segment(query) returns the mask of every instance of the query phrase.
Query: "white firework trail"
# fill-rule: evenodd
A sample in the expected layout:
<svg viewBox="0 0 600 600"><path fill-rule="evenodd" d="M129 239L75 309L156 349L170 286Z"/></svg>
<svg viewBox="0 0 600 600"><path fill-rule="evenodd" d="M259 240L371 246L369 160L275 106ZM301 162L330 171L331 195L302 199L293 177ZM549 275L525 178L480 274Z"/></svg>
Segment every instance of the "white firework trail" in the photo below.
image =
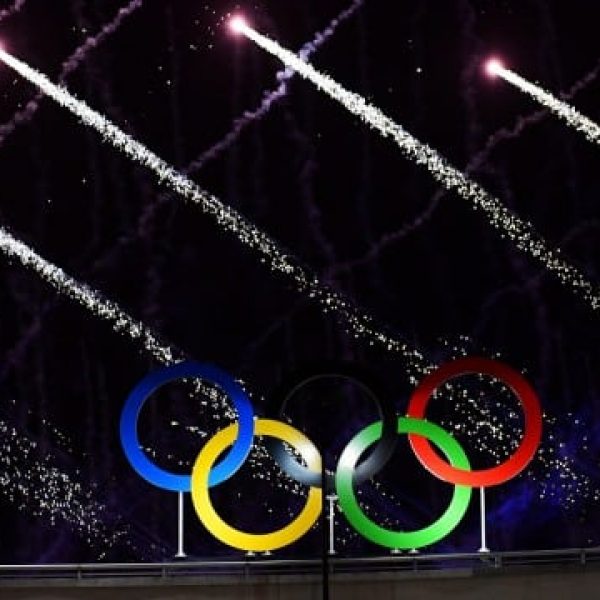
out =
<svg viewBox="0 0 600 600"><path fill-rule="evenodd" d="M161 182L190 202L200 207L204 213L212 216L220 227L234 234L238 240L261 255L261 262L268 264L271 270L292 279L297 289L317 301L325 312L335 312L344 322L355 337L366 339L372 344L379 344L388 350L397 352L405 359L412 381L417 381L414 374L427 372L431 367L420 352L375 326L371 316L359 310L347 299L321 284L318 278L282 249L275 241L232 208L225 205L213 195L203 189L132 137L124 132L106 118L70 93L65 87L54 84L44 75L0 48L0 59L39 88L59 104L73 113L86 125L98 131L104 139L137 163L151 170Z"/></svg>
<svg viewBox="0 0 600 600"><path fill-rule="evenodd" d="M101 319L110 323L114 331L128 335L131 339L140 343L145 350L161 364L167 366L184 360L185 356L181 351L161 341L160 337L148 327L128 314L113 301L106 298L98 291L69 275L62 269L44 258L23 242L17 239L4 228L0 226L0 251L10 258L16 259L24 266L34 271L60 293L72 299ZM219 408L223 408L225 418L235 418L235 413L228 404L226 396L218 388L197 380L194 385L196 391L204 398L203 405L210 403Z"/></svg>
<svg viewBox="0 0 600 600"><path fill-rule="evenodd" d="M232 28L250 39L314 85L379 132L384 137L393 139L406 156L429 170L433 177L448 190L454 191L484 213L490 223L504 236L513 241L517 248L533 257L547 269L555 274L561 282L580 294L594 310L600 309L600 291L578 269L563 258L559 249L551 249L543 238L536 232L531 224L522 220L508 210L500 201L449 163L442 155L425 143L421 142L361 96L346 89L330 77L318 71L301 57L286 49L273 40L257 32L245 23L240 17L232 21Z"/></svg>
<svg viewBox="0 0 600 600"><path fill-rule="evenodd" d="M487 69L490 75L498 76L527 94L543 106L547 108L574 129L583 134L591 142L600 145L600 126L567 103L557 98L544 89L527 80L513 71L506 68L498 61L493 60L488 63Z"/></svg>
<svg viewBox="0 0 600 600"><path fill-rule="evenodd" d="M143 0L131 0L128 4L120 9L112 20L102 27L99 32L86 38L84 42L63 62L59 81L64 82L67 77L76 70L86 58L89 52L101 45L106 39L116 32L127 18L142 7ZM21 125L30 121L38 110L43 94L38 94L28 101L24 108L16 112L8 122L0 125L0 145Z"/></svg>
<svg viewBox="0 0 600 600"><path fill-rule="evenodd" d="M43 258L32 249L22 242L18 240L5 229L0 226L0 250L9 257L16 259L26 267L32 269L59 292L78 302L97 316L106 321L110 322L115 331L125 333L135 340L139 340L147 351L162 364L173 364L179 356L179 352L161 342L157 335L153 333L150 329L124 312L117 304L105 298L98 292L86 284L80 282L65 273L62 269Z"/></svg>

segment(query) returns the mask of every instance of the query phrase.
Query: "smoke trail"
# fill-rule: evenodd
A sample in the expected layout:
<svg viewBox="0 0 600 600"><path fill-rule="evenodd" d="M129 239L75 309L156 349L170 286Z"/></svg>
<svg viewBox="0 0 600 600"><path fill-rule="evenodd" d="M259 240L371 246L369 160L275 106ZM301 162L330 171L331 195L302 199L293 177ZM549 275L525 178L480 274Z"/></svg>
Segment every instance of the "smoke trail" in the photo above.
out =
<svg viewBox="0 0 600 600"><path fill-rule="evenodd" d="M0 250L8 256L16 259L26 267L35 271L59 292L76 301L99 317L111 323L114 331L125 333L135 340L139 340L145 349L160 362L164 364L173 364L180 353L172 348L162 343L157 336L144 325L128 315L113 302L104 298L96 291L66 274L63 270L43 258L22 242L15 238L3 228L0 227Z"/></svg>
<svg viewBox="0 0 600 600"><path fill-rule="evenodd" d="M191 203L199 205L203 212L212 216L220 227L234 234L240 242L257 252L274 273L279 273L292 279L298 290L317 300L325 312L333 311L344 321L355 337L366 339L372 344L378 344L389 350L400 353L407 362L407 367L422 373L429 368L420 352L376 327L371 316L359 310L348 300L320 283L318 278L285 252L276 242L233 209L224 205L214 196L205 191L152 152L142 144L121 130L107 119L71 94L64 87L55 85L44 75L0 49L0 59L39 88L58 103L78 116L84 124L97 130L105 140L136 162L152 171L159 180Z"/></svg>
<svg viewBox="0 0 600 600"><path fill-rule="evenodd" d="M429 146L419 141L359 95L345 89L330 77L319 72L300 57L285 49L269 38L260 34L241 21L237 25L237 29L262 48L273 55L342 105L348 110L376 129L385 137L391 137L406 156L428 169L435 179L447 189L456 191L460 196L473 203L475 207L482 210L491 224L505 236L511 239L519 249L540 261L547 269L555 273L561 282L576 291L596 310L600 308L600 293L592 283L586 279L582 273L563 259L559 250L552 250L530 224L513 215L501 202L459 171L450 165L448 161Z"/></svg>
<svg viewBox="0 0 600 600"><path fill-rule="evenodd" d="M28 0L15 0L11 6L7 8L0 11L0 22L10 17L19 12L26 2Z"/></svg>
<svg viewBox="0 0 600 600"><path fill-rule="evenodd" d="M525 93L550 110L570 126L581 133L591 142L600 145L600 126L590 119L565 102L557 98L542 88L528 81L516 73L502 66L499 62L493 61L488 66L489 72L500 77L504 80L513 85Z"/></svg>
<svg viewBox="0 0 600 600"><path fill-rule="evenodd" d="M144 0L131 0L128 5L120 9L114 19L103 27L101 31L95 35L88 37L82 45L74 51L68 59L63 64L59 79L63 83L67 76L77 69L86 57L89 51L97 47L109 36L116 32L125 19L142 6ZM17 127L30 121L36 113L44 94L40 92L26 104L24 108L14 114L10 121L0 125L0 145L2 145L8 136L12 134L17 128Z"/></svg>

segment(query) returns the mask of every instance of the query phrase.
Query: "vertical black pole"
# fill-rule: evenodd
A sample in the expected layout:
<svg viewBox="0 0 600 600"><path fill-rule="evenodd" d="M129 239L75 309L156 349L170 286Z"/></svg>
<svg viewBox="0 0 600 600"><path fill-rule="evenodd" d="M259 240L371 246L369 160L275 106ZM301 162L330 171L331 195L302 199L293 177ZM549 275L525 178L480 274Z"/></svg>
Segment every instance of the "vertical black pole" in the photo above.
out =
<svg viewBox="0 0 600 600"><path fill-rule="evenodd" d="M321 473L322 495L322 510L321 517L322 539L322 596L323 600L329 600L329 558L328 547L329 539L328 534L327 511L326 502L327 504L327 480L326 476L324 456L322 454L322 469Z"/></svg>

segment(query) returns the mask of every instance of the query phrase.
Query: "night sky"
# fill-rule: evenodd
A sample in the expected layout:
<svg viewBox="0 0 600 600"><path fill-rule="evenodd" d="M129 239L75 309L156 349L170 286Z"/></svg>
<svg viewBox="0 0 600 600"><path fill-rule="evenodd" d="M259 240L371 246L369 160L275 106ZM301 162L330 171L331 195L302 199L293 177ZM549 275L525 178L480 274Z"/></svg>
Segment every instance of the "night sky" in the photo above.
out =
<svg viewBox="0 0 600 600"><path fill-rule="evenodd" d="M544 436L539 454L522 476L488 492L488 545L494 550L588 547L600 544L600 367L598 311L497 231L463 197L445 192L426 170L404 157L397 147L304 81L290 79L285 93L264 102L278 88L281 63L226 26L232 13L242 12L254 28L296 51L350 7L332 36L310 56L313 64L364 97L499 198L593 282L599 282L600 149L508 83L487 76L483 65L492 54L523 76L569 101L592 120L600 120L600 45L597 3L584 0L470 0L385 2L381 0L263 0L246 5L223 0L0 1L0 39L7 51L58 81L177 168L187 169L200 185L273 237L286 252L371 316L378 327L420 351L428 362L439 364L464 354L497 357L525 374L538 393L544 413ZM100 291L191 359L216 364L246 383L262 416L266 402L298 371L339 360L368 372L403 415L413 387L404 357L354 337L343 322L262 263L259 256L195 207L161 186L154 175L125 157L11 70L0 63L0 225L74 277ZM140 379L160 366L141 346L54 289L34 272L0 254L0 559L2 563L169 559L176 548L176 495L147 485L128 465L119 442L119 417L127 395ZM519 404L510 394L470 379L463 384L482 402L478 411L463 399L440 394L427 415L456 433L476 468L510 454L523 429ZM187 474L203 443L224 421L179 385L152 396L140 418L140 440L161 466ZM424 472L402 436L395 456L375 480L362 486L364 505L375 520L408 530L428 524L446 507L452 489ZM303 502L278 473L269 457L245 467L213 495L221 511L234 524L258 532L281 527ZM291 404L288 416L323 448L329 469L350 437L377 418L377 410L358 388L314 391L311 402ZM187 501L186 549L194 557L241 555L208 536ZM465 519L434 551L474 551L480 546L476 495ZM337 549L351 556L389 552L360 539L338 514ZM321 534L316 530L277 556L318 556Z"/></svg>

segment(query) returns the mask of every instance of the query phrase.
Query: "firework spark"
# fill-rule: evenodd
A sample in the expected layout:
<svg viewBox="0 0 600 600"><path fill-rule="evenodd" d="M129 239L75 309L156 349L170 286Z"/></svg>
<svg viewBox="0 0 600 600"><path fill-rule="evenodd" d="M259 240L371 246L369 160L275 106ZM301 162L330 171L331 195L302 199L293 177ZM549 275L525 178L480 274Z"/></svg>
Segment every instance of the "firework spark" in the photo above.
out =
<svg viewBox="0 0 600 600"><path fill-rule="evenodd" d="M94 499L94 491L85 488L77 479L52 464L49 456L40 456L38 445L5 422L0 420L0 491L7 500L16 505L18 509L37 517L45 517L51 526L62 520L83 537L101 546L105 552L126 536L130 532L121 524L115 529L114 516L109 514L108 507Z"/></svg>
<svg viewBox="0 0 600 600"><path fill-rule="evenodd" d="M547 91L527 80L513 71L506 68L498 61L490 61L488 64L488 72L493 75L501 78L519 89L547 108L569 125L569 126L583 134L591 142L600 145L600 126L590 119L582 114L569 104L557 98Z"/></svg>
<svg viewBox="0 0 600 600"><path fill-rule="evenodd" d="M441 155L428 145L421 142L384 114L381 110L370 104L360 95L347 90L330 77L318 71L301 57L284 48L273 40L259 33L241 21L237 26L240 32L302 76L354 114L370 125L385 137L391 137L406 156L428 169L434 178L448 190L453 190L484 213L488 220L503 236L512 240L519 249L542 263L545 268L555 273L561 282L580 294L594 310L600 309L600 291L575 267L563 259L559 250L551 249L530 223L522 220L512 213L497 199L454 167ZM500 63L494 63L496 71Z"/></svg>
<svg viewBox="0 0 600 600"><path fill-rule="evenodd" d="M490 58L485 65L485 70L487 75L491 78L495 78L499 73L499 71L503 69L503 63L499 59L495 58Z"/></svg>
<svg viewBox="0 0 600 600"><path fill-rule="evenodd" d="M37 86L46 94L81 119L84 124L98 131L104 139L137 163L151 170L162 183L191 203L200 207L204 213L212 216L220 227L235 235L241 243L257 252L272 271L292 279L297 289L318 301L325 312L334 312L344 322L355 337L366 339L372 344L378 344L390 351L398 352L406 361L410 372L425 373L430 367L420 352L375 326L371 316L355 307L349 300L320 283L319 279L280 247L275 241L236 211L229 207L171 166L139 142L69 92L65 87L54 84L44 75L0 48L0 60Z"/></svg>
<svg viewBox="0 0 600 600"><path fill-rule="evenodd" d="M231 31L236 34L241 34L246 24L245 18L240 15L237 15L231 19L229 23Z"/></svg>

